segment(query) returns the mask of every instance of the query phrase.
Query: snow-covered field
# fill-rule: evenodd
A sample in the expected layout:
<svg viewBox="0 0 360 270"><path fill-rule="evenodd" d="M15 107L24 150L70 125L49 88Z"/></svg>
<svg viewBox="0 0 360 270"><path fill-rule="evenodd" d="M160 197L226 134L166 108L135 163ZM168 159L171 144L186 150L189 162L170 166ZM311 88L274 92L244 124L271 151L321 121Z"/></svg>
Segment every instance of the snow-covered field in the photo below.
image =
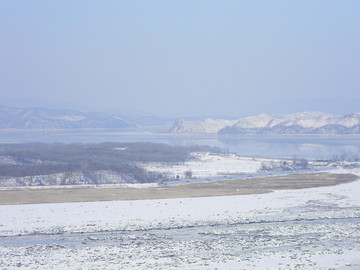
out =
<svg viewBox="0 0 360 270"><path fill-rule="evenodd" d="M279 191L265 194L206 198L187 198L155 200L21 205L0 206L0 269L207 269L360 269L360 180L351 183L335 186L299 190ZM337 170L337 172L353 173L360 176L360 169Z"/></svg>
<svg viewBox="0 0 360 270"><path fill-rule="evenodd" d="M194 152L192 160L179 164L170 165L163 163L152 163L142 164L143 168L149 171L153 171L161 173L165 173L172 177L176 178L177 175L179 179L186 178L186 172L191 171L192 177L197 178L215 177L216 176L247 174L258 172L263 162L278 162L280 160L260 158L244 157L233 154L224 154L224 155L205 152Z"/></svg>

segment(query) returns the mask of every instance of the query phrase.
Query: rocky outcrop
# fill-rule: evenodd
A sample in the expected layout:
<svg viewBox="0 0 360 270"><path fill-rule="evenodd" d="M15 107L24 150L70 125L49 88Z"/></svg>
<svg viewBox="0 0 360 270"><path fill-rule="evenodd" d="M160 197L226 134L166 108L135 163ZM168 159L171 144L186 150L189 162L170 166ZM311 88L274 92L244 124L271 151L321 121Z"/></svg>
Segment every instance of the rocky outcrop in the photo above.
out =
<svg viewBox="0 0 360 270"><path fill-rule="evenodd" d="M208 134L294 134L360 134L360 113L354 113L342 116L318 112L303 112L305 113L283 114L263 114L239 119L234 121L218 119L207 119L198 121L182 120L178 120L170 131L171 133Z"/></svg>

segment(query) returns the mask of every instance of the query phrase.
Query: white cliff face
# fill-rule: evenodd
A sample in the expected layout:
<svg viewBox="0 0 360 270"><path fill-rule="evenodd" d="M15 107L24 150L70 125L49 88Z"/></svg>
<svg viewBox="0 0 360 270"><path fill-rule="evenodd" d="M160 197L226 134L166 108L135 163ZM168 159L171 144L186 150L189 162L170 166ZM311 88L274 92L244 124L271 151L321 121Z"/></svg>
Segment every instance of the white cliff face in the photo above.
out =
<svg viewBox="0 0 360 270"><path fill-rule="evenodd" d="M203 120L198 121L182 120L177 120L174 124L170 131L172 133L179 133L200 134L215 134L221 129L227 126L232 125L236 123L236 120L232 120L212 119L205 119Z"/></svg>
<svg viewBox="0 0 360 270"><path fill-rule="evenodd" d="M207 134L214 134L218 133L223 134L302 134L358 134L360 123L360 112L342 116L318 112L302 112L304 113L284 114L262 114L244 118L233 121L229 120L213 119L207 119L200 121L178 120L174 125L170 132L173 133L185 133L194 134L198 133Z"/></svg>
<svg viewBox="0 0 360 270"><path fill-rule="evenodd" d="M284 118L279 115L261 114L260 115L247 117L248 118L239 119L235 125L244 128L259 128L272 127L280 123L280 122L285 120Z"/></svg>
<svg viewBox="0 0 360 270"><path fill-rule="evenodd" d="M352 127L360 124L360 116L355 114L342 116L322 113L311 113L307 112L305 113L298 113L287 115L286 120L282 124L286 126L298 125L298 126L306 128L319 128L328 125L341 125L347 127Z"/></svg>
<svg viewBox="0 0 360 270"><path fill-rule="evenodd" d="M352 127L360 124L360 114L355 113L350 115L341 116L317 112L306 112L300 113L278 115L261 114L259 115L245 118L240 120L234 125L244 128L272 128L279 125L284 126L299 126L305 128L317 128L322 127L326 125L341 125L347 127Z"/></svg>

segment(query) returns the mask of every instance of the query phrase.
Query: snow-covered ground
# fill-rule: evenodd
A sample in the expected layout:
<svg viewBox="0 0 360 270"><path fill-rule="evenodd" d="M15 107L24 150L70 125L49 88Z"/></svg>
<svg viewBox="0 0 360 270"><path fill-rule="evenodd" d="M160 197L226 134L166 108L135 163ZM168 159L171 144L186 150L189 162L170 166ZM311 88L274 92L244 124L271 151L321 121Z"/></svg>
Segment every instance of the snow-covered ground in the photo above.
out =
<svg viewBox="0 0 360 270"><path fill-rule="evenodd" d="M298 190L278 191L266 194L203 198L187 198L156 200L99 202L0 206L0 269L207 269L360 269L360 180L351 183L335 186ZM360 176L360 169L339 169L337 173L353 173Z"/></svg>
<svg viewBox="0 0 360 270"><path fill-rule="evenodd" d="M301 160L295 159L285 159L265 158L240 156L235 154L222 154L206 152L193 152L191 159L183 163L173 163L175 164L161 162L157 163L142 163L138 165L148 171L166 175L168 179L164 184L173 184L187 182L200 182L212 180L224 180L245 178L257 176L276 175L280 175L303 172L326 171L336 168L337 164L325 161L307 160L307 166L302 168L299 165L293 166L293 162L301 162ZM343 165L353 163L360 167L360 162L343 162ZM261 170L265 167L266 171Z"/></svg>
<svg viewBox="0 0 360 270"><path fill-rule="evenodd" d="M233 154L224 154L205 152L192 152L190 160L180 163L161 162L153 163L143 162L136 164L149 172L165 176L162 183L167 184L182 183L177 180L196 182L212 180L221 180L233 179L271 174L276 175L291 173L303 172L317 170L319 171L331 169L335 163L308 160L310 161L291 159L283 159L252 157L246 157ZM77 188L125 187L125 186L145 188L147 184L130 184L127 182L135 180L126 175L118 172L107 170L98 170L91 173L90 182L89 175L79 171L73 172L64 172L46 175L15 177L3 177L0 181L1 183L0 190L31 189ZM308 166L301 167L293 163L306 161ZM3 157L5 164L10 161ZM260 170L265 167L266 173ZM156 183L152 183L151 186L156 186ZM356 163L360 166L360 162Z"/></svg>
<svg viewBox="0 0 360 270"><path fill-rule="evenodd" d="M13 190L40 190L59 189L82 189L86 188L87 189L91 188L96 189L117 188L139 188L137 189L150 188L157 187L160 185L157 183L125 183L121 184L100 184L96 185L94 184L72 185L59 185L37 186L26 186L4 187L0 187L0 191Z"/></svg>
<svg viewBox="0 0 360 270"><path fill-rule="evenodd" d="M218 176L246 174L258 172L261 166L265 162L277 162L280 160L272 159L244 157L233 154L217 154L205 152L195 152L191 160L183 163L170 165L165 163L150 163L142 164L143 168L149 171L153 171L166 174L172 177L176 178L177 175L179 179L186 178L186 172L191 171L192 177L197 178L202 178Z"/></svg>

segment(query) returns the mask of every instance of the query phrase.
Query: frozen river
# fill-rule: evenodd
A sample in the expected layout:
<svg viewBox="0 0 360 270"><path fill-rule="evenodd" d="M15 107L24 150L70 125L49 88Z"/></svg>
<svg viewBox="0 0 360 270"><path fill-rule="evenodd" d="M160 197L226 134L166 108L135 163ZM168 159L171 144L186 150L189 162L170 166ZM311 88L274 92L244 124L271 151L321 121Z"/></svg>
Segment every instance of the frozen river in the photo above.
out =
<svg viewBox="0 0 360 270"><path fill-rule="evenodd" d="M280 191L264 194L236 196L129 201L0 206L0 269L83 269L359 269L360 261L360 180L350 183L336 186L296 190ZM359 168L345 171L360 174Z"/></svg>
<svg viewBox="0 0 360 270"><path fill-rule="evenodd" d="M324 218L270 221L265 220L256 222L221 225L209 225L171 229L163 229L132 231L120 231L96 233L79 233L60 235L19 236L2 239L4 249L18 255L15 265L33 268L47 266L71 269L75 265L84 264L84 256L90 268L95 266L100 269L169 269L173 268L186 269L204 269L225 268L226 266L258 269L297 269L319 269L320 267L348 269L356 269L360 267L359 255L360 217L350 218ZM50 255L54 252L61 254L69 261L55 259ZM36 258L35 262L28 258Z"/></svg>
<svg viewBox="0 0 360 270"><path fill-rule="evenodd" d="M0 269L208 269L345 269L349 270L360 269L360 181L336 186L275 192L264 194L220 197L188 198L153 200L17 205L0 206ZM107 141L130 142L145 141L167 143L173 145L203 144L221 147L244 156L275 157L290 158L295 155L301 158L332 159L334 155L355 158L360 157L360 137L343 137L283 136L277 137L245 136L221 138L214 136L179 136L164 134L95 131L70 133L50 132L1 133L0 143L14 143L35 141L46 142L96 142ZM341 171L360 175L358 168Z"/></svg>
<svg viewBox="0 0 360 270"><path fill-rule="evenodd" d="M0 131L0 143L46 142L50 143L54 142L69 143L77 142L86 143L94 143L107 141L116 142L148 142L163 143L182 146L193 145L205 145L216 146L238 154L242 156L248 156L278 158L291 158L295 156L302 158L313 159L356 158L360 159L360 136L298 136L294 135L274 136L268 135L264 136L258 135L221 136L213 135L181 135L149 132L145 130L139 132L138 130L116 131L87 130L83 131Z"/></svg>

